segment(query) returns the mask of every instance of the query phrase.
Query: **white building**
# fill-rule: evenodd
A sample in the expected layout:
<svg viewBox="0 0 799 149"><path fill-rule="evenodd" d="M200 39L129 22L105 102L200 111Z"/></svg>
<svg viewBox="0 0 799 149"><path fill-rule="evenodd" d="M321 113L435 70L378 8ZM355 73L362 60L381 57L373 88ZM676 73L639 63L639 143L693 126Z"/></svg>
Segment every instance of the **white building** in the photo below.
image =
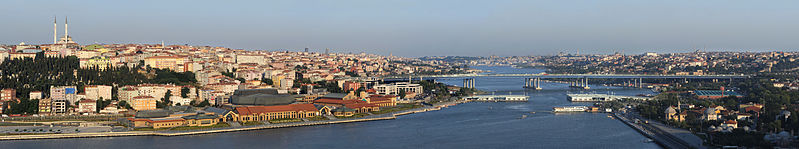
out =
<svg viewBox="0 0 799 149"><path fill-rule="evenodd" d="M98 100L102 98L104 100L110 100L112 97L111 93L112 91L112 86L102 85L88 85L84 87L84 90L86 94L86 99Z"/></svg>
<svg viewBox="0 0 799 149"><path fill-rule="evenodd" d="M389 84L382 84L374 86L374 88L377 94L384 95L395 95L399 94L399 90L403 90L407 93L411 92L420 93L423 91L423 87L421 85L404 82L397 82L399 83Z"/></svg>

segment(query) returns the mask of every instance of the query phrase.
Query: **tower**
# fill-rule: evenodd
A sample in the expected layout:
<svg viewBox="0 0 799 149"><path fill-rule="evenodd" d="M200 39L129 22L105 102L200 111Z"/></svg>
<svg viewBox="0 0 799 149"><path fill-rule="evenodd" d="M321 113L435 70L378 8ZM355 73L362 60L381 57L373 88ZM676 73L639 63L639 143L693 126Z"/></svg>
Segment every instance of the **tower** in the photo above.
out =
<svg viewBox="0 0 799 149"><path fill-rule="evenodd" d="M65 16L65 36L63 37L68 38L69 37L68 34L68 17Z"/></svg>
<svg viewBox="0 0 799 149"><path fill-rule="evenodd" d="M325 50L325 54L329 54L329 48L326 48Z"/></svg>
<svg viewBox="0 0 799 149"><path fill-rule="evenodd" d="M54 17L54 26L53 30L54 28L53 37L53 44L56 44L57 42L57 19L55 15Z"/></svg>
<svg viewBox="0 0 799 149"><path fill-rule="evenodd" d="M309 50L309 48L307 46L304 50L305 53L306 51L306 54Z"/></svg>

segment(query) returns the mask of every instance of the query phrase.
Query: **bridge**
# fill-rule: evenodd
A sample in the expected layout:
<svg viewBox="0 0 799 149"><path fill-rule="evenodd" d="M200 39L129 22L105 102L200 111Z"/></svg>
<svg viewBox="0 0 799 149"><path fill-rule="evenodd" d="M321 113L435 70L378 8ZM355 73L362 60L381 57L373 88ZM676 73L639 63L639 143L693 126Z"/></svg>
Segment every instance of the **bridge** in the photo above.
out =
<svg viewBox="0 0 799 149"><path fill-rule="evenodd" d="M447 78L480 77L523 77L546 78L662 78L669 79L667 78L678 79L688 78L693 79L717 79L740 78L748 78L751 76L742 74L738 75L733 75L729 74L725 75L668 75L646 74L553 74L540 73L536 74L459 74L437 75L415 75L409 77L415 78ZM383 79L401 79L408 78L409 76L403 77L383 77Z"/></svg>
<svg viewBox="0 0 799 149"><path fill-rule="evenodd" d="M640 88L643 88L643 79L684 79L686 83L690 79L717 79L728 79L731 81L734 79L739 79L750 78L751 76L742 74L736 75L732 74L712 75L680 75L658 74L555 74L538 73L534 74L459 74L437 75L419 75L400 77L383 77L379 80L392 80L397 81L420 80L452 79L463 79L463 87L471 88L475 88L475 77L499 77L524 78L525 84L522 88L541 90L540 82L542 78L579 79L570 83L571 88L590 89L589 84L589 78L606 79L633 79L633 86Z"/></svg>

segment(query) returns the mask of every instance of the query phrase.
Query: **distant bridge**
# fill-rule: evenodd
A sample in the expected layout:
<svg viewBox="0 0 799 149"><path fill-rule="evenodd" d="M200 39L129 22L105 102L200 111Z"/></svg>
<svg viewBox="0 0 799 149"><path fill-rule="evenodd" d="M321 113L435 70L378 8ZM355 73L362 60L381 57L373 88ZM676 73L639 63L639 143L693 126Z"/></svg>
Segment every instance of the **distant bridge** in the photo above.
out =
<svg viewBox="0 0 799 149"><path fill-rule="evenodd" d="M750 75L663 75L641 74L544 74L541 73L537 74L459 74L437 75L418 75L399 77L384 77L381 79L406 79L411 78L415 79L420 78L459 78L482 77L517 77L540 78L633 78L638 79L643 78L648 79L652 78L677 79L681 79L685 78L692 79L729 79L750 78Z"/></svg>
<svg viewBox="0 0 799 149"><path fill-rule="evenodd" d="M733 79L741 79L750 78L750 75L664 75L642 74L551 74L540 73L536 74L461 74L439 75L418 75L399 77L385 77L379 78L379 80L388 81L428 80L449 79L463 79L463 87L471 88L475 88L475 77L501 77L524 78L524 84L523 88L541 90L540 82L542 78L552 78L579 79L570 83L570 87L574 88L589 89L589 78L602 79L633 79L632 85L636 87L643 88L643 79L685 79L686 84L689 79L714 79L715 82L718 79L728 79L732 82Z"/></svg>

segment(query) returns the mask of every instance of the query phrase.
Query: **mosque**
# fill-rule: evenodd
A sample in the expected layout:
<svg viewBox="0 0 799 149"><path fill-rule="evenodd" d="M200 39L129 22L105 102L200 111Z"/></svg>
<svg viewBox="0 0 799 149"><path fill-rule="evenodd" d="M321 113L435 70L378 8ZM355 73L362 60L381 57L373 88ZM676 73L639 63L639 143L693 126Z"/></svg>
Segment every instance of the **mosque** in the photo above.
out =
<svg viewBox="0 0 799 149"><path fill-rule="evenodd" d="M65 32L63 36L59 39L57 37L58 32L57 31L57 22L55 17L54 20L54 27L53 40L53 44L70 45L75 44L73 45L77 45L77 43L72 40L71 36L69 36L68 31L68 18L65 18Z"/></svg>

